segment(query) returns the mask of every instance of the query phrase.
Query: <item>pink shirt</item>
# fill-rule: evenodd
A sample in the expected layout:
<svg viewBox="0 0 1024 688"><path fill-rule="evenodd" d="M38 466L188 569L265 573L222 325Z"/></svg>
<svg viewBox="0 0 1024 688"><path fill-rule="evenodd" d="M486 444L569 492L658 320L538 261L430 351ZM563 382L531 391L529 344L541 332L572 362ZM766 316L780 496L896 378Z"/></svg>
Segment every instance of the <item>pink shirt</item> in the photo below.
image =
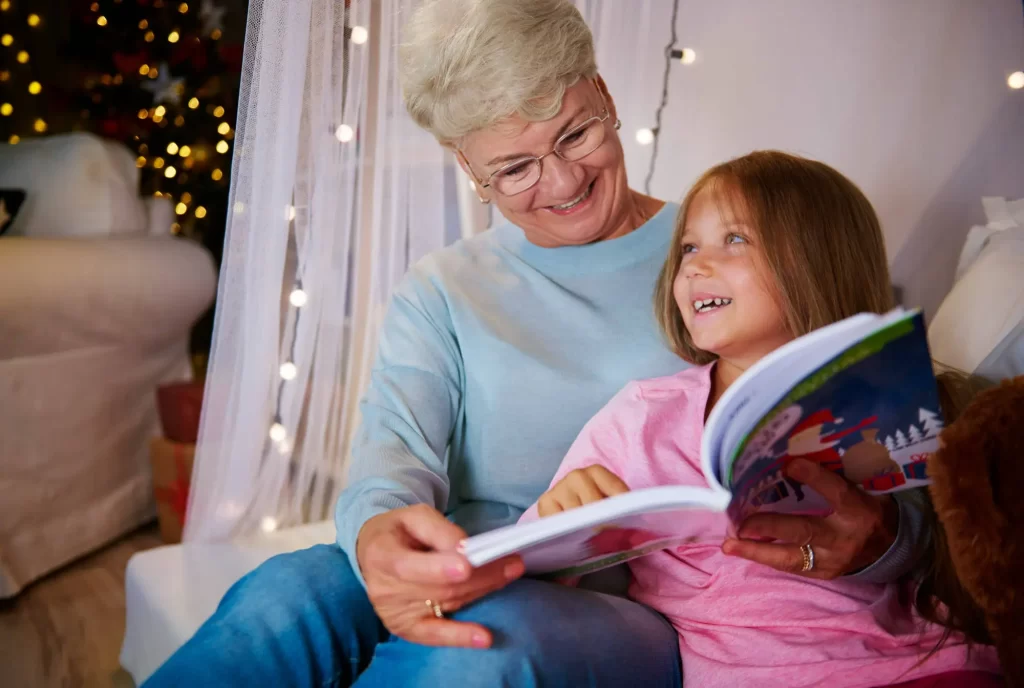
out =
<svg viewBox="0 0 1024 688"><path fill-rule="evenodd" d="M700 543L652 554L629 562L633 577L629 596L663 614L678 631L685 684L704 688L771 685L783 687L824 686L832 688L881 686L957 669L975 669L1000 673L997 657L991 648L974 648L968 656L964 642L952 637L936 655L917 666L941 635L942 629L911 617L898 605L896 585L880 585L844 579L823 582L785 573L744 559L724 555L716 544ZM556 473L552 486L571 470L600 463L634 489L671 484L707 486L700 467L700 446L710 385L710 366L688 369L676 375L629 384L585 426ZM535 505L522 518L536 519Z"/></svg>

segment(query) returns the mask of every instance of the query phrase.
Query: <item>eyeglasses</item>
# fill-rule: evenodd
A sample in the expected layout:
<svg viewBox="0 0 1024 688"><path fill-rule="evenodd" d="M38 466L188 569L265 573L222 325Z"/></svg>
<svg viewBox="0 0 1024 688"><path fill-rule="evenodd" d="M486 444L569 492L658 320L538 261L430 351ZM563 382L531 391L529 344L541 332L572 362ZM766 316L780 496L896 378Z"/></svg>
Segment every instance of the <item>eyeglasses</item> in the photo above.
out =
<svg viewBox="0 0 1024 688"><path fill-rule="evenodd" d="M590 118L559 137L552 150L539 157L531 156L520 158L508 163L494 172L479 186L484 189L493 186L501 195L510 196L521 193L536 185L542 175L542 159L553 153L563 160L569 162L576 162L593 152L605 142L607 130L604 123L611 114L606 109L603 115ZM614 129L618 129L620 125L617 121Z"/></svg>

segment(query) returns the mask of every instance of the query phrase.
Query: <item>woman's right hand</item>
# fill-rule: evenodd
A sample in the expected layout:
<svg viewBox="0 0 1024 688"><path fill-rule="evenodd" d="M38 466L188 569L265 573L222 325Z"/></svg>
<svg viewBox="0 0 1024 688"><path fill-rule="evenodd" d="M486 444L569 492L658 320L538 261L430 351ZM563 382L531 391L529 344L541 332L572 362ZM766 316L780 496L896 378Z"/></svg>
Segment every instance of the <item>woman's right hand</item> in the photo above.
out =
<svg viewBox="0 0 1024 688"><path fill-rule="evenodd" d="M360 530L356 546L356 556L370 600L379 618L390 632L408 641L425 645L488 648L493 640L490 631L483 626L436 617L430 605L437 602L445 613L453 612L481 597L503 587L523 575L524 565L518 556L511 556L475 569L455 550L467 534L433 508L423 504L393 510L369 519Z"/></svg>
<svg viewBox="0 0 1024 688"><path fill-rule="evenodd" d="M593 465L574 470L567 474L554 486L542 495L538 501L538 516L543 517L574 508L618 494L629 492L628 486L616 475L600 465Z"/></svg>

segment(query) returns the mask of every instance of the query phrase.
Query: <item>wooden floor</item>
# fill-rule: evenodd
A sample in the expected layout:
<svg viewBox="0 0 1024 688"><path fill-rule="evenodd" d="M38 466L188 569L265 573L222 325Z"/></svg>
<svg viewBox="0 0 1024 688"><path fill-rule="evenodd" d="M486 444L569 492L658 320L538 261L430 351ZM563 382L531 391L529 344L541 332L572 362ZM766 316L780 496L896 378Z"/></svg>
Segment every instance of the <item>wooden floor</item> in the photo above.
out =
<svg viewBox="0 0 1024 688"><path fill-rule="evenodd" d="M0 683L15 688L85 687L120 688L133 686L130 676L120 670L118 659L125 621L124 572L131 554L162 544L155 523L35 583L12 600L0 601Z"/></svg>

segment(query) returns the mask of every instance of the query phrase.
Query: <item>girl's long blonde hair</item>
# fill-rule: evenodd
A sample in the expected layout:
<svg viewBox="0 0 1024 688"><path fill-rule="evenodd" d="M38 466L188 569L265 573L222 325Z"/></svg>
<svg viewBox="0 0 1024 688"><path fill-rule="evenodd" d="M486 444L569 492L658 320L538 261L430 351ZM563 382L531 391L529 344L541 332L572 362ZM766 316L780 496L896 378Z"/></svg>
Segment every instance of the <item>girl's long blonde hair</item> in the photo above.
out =
<svg viewBox="0 0 1024 688"><path fill-rule="evenodd" d="M855 184L827 164L776 151L758 151L715 166L702 175L687 194L678 217L670 250L658 280L654 300L657 319L674 352L694 364L706 364L716 359L715 354L697 348L686 330L672 287L682 261L682 239L690 206L697 195L708 189L717 195L717 201L741 212L742 220L755 231L780 300L787 327L794 338L861 312L885 313L895 305L878 216L866 197ZM933 531L929 548L923 553L913 583L913 607L924 618L949 628L932 653L954 632L961 632L969 642L990 643L982 611L958 582L944 533L925 491L917 493ZM939 395L947 423L952 423L979 387L954 370L938 374Z"/></svg>
<svg viewBox="0 0 1024 688"><path fill-rule="evenodd" d="M795 337L861 312L885 313L894 303L881 228L873 207L858 187L840 173L826 164L777 151L758 151L715 166L703 174L686 195L676 222L672 245L656 286L654 305L658 321L673 350L687 361L702 365L716 359L715 354L698 349L685 328L672 288L683 257L681 240L693 198L706 190L716 194L720 202L742 210L746 223L754 229L779 294L789 331Z"/></svg>

